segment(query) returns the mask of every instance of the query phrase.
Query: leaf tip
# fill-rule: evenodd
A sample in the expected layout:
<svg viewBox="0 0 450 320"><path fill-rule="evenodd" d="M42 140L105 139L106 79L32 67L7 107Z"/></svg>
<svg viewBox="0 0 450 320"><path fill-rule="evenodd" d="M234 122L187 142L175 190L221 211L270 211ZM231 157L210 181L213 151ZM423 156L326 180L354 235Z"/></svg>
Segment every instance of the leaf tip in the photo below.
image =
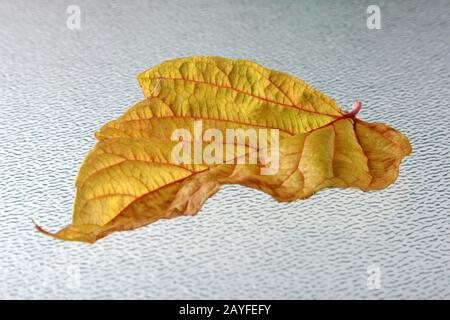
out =
<svg viewBox="0 0 450 320"><path fill-rule="evenodd" d="M52 232L47 231L41 227L37 224L34 218L31 218L33 225L34 223L35 230L47 236L51 236L51 237L55 238L55 234L51 233Z"/></svg>
<svg viewBox="0 0 450 320"><path fill-rule="evenodd" d="M93 243L98 239L89 235L83 235L78 232L74 231L72 226L69 226L55 233L52 233L44 229L36 223L36 222L32 217L32 223L33 223L36 230L40 233L53 238L56 239L68 241L77 241L91 243Z"/></svg>

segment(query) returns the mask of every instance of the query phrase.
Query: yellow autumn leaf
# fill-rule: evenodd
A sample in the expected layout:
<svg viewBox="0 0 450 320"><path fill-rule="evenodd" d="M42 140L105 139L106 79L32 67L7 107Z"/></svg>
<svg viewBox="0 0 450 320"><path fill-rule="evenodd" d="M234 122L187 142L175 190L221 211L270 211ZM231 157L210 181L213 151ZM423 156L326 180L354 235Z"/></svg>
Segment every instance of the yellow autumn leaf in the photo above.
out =
<svg viewBox="0 0 450 320"><path fill-rule="evenodd" d="M98 142L89 153L81 166L76 182L77 189L71 225L54 234L49 233L38 227L40 231L60 239L93 242L115 231L130 230L163 219L195 214L206 200L224 184L238 184L262 190L281 202L305 198L322 189L331 187L358 188L365 191L385 188L398 177L400 161L412 151L408 140L404 135L381 123L370 124L355 117L361 107L360 103L355 103L351 112L342 112L333 100L318 92L299 79L283 73L267 69L253 62L245 60L234 60L218 57L189 57L164 62L140 74L137 79L146 98L129 109L125 114L103 126L96 134Z"/></svg>

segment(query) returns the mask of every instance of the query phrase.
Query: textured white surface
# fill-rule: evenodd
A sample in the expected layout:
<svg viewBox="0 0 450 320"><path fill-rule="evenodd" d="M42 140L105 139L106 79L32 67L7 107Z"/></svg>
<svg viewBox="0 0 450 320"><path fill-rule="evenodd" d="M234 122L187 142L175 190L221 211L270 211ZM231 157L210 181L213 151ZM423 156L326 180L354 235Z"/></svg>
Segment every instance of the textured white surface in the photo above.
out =
<svg viewBox="0 0 450 320"><path fill-rule="evenodd" d="M450 3L446 1L374 1L381 6L382 30L369 30L366 26L366 7L374 2L252 1L188 1L167 3L163 1L23 1L0 1L0 188L0 298L386 298L450 298L450 131L450 42ZM111 235L94 245L61 242L44 237L33 230L32 217L45 227L55 230L69 222L74 191L73 183L79 164L94 142L93 132L105 122L118 116L142 97L134 78L139 72L166 59L185 55L217 55L252 59L266 66L296 75L335 99L346 109L355 98L363 101L362 120L385 122L410 137L414 152L402 162L400 179L384 191L365 193L352 190L325 190L307 200L288 204L276 202L263 193L236 186L226 187L208 201L198 215L159 222L132 232ZM72 31L66 28L66 7L75 3L81 7L81 31ZM369 290L366 284L369 265L379 266L381 273L381 290Z"/></svg>

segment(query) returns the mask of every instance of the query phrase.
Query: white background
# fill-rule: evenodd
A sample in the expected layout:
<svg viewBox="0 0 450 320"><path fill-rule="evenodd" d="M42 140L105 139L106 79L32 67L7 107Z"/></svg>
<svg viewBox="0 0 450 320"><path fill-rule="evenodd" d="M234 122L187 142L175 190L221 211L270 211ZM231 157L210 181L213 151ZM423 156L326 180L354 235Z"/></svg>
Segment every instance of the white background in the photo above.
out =
<svg viewBox="0 0 450 320"><path fill-rule="evenodd" d="M450 3L446 1L175 1L23 1L11 0L0 2L0 278L0 298L380 298L450 298L450 158L450 66ZM385 122L410 137L414 152L401 164L401 176L394 185L382 191L366 193L354 190L325 190L304 201L278 203L262 192L234 186L226 187L208 201L197 216L158 222L132 232L113 234L93 245L63 242L47 238L34 231L31 218L54 232L69 223L74 192L73 182L80 163L94 143L93 132L106 122L118 116L143 97L134 78L138 73L166 59L189 55L218 55L234 58L247 58L271 68L291 73L332 97L346 110L356 98L362 100L363 108L359 115L363 120ZM369 30L366 26L368 4L378 4L381 9L381 30ZM68 30L66 7L73 3L81 8L81 30ZM373 264L381 271L381 290L369 290L367 268Z"/></svg>

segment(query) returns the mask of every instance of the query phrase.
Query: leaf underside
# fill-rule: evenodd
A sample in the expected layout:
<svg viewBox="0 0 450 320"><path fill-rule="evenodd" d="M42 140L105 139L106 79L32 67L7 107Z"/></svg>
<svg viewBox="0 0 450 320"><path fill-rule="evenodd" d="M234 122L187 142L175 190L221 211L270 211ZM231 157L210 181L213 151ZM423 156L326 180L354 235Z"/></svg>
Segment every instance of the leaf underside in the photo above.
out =
<svg viewBox="0 0 450 320"><path fill-rule="evenodd" d="M234 60L218 57L190 57L166 61L138 75L137 79L145 97L117 119L106 124L95 134L98 141L86 157L79 171L76 182L77 189L71 225L53 234L38 228L38 230L59 239L88 242L92 243L114 231L130 230L163 219L195 214L207 199L224 184L237 184L261 190L279 201L290 201L306 198L325 187L356 188L364 191L382 189L395 181L399 172L400 160L411 152L411 147L406 137L392 128L380 123L367 123L343 112L334 101L295 77L265 68L248 60ZM275 175L261 175L262 163L250 164L173 164L170 153L179 141L171 141L171 133L179 127L192 132L195 122L202 120L203 130L214 128L225 134L225 130L232 128L279 129L279 169ZM256 151L246 144L246 157ZM195 141L186 141L193 147Z"/></svg>

